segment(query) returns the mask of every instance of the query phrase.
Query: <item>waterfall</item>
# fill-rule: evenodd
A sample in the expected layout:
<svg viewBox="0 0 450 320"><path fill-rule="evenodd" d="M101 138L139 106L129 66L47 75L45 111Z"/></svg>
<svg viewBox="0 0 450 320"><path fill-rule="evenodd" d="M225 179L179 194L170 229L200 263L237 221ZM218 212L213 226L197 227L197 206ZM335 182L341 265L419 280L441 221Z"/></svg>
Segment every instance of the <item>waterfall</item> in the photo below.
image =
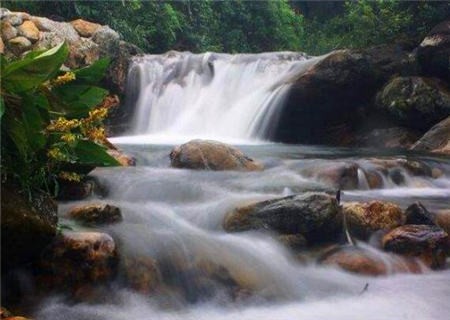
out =
<svg viewBox="0 0 450 320"><path fill-rule="evenodd" d="M284 52L253 54L234 54L211 53L196 54L172 51L161 55L147 55L135 57L129 69L127 95L129 99L128 105L135 108L131 131L131 135L156 135L213 138L220 139L256 139L265 140L270 139L277 126L283 104L292 82L321 58L309 58L302 53Z"/></svg>

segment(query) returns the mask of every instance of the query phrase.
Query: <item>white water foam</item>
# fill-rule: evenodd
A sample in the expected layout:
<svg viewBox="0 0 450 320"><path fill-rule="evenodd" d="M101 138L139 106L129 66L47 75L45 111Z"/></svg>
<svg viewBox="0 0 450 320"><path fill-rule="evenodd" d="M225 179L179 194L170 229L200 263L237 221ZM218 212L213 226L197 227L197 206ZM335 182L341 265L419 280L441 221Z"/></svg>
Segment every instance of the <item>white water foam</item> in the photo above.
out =
<svg viewBox="0 0 450 320"><path fill-rule="evenodd" d="M163 55L148 55L136 58L131 65L129 72L128 94L131 106L135 105L132 134L139 135L145 139L151 139L152 143L158 143L160 137L167 137L173 141L181 137L185 142L187 136L208 137L224 141L246 141L254 139L268 139L276 128L284 100L293 81L322 58L307 59L302 53L286 52L255 54L239 54L235 55L214 53L194 54L183 52L170 52ZM114 141L134 141L129 138ZM155 135L148 138L147 134Z"/></svg>

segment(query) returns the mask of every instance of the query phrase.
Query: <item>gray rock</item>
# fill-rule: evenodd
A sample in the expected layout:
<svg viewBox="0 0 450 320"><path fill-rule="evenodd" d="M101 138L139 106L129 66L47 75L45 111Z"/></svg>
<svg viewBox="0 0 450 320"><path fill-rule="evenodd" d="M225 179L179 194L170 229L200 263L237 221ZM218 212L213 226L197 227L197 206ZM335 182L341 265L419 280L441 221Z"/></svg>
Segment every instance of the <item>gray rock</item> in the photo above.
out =
<svg viewBox="0 0 450 320"><path fill-rule="evenodd" d="M444 84L437 79L418 77L398 77L391 80L382 90L377 96L377 107L381 110L386 111L397 122L407 127L425 131L438 122L450 116L450 93Z"/></svg>
<svg viewBox="0 0 450 320"><path fill-rule="evenodd" d="M329 195L324 193L304 193L306 194L296 195L270 200L260 202L237 208L226 215L223 223L223 227L226 231L233 232L261 229L266 229L275 231L281 234L300 234L306 237L308 241L317 239L324 240L329 238L335 236L335 231L340 228L340 218L341 210L335 197Z"/></svg>

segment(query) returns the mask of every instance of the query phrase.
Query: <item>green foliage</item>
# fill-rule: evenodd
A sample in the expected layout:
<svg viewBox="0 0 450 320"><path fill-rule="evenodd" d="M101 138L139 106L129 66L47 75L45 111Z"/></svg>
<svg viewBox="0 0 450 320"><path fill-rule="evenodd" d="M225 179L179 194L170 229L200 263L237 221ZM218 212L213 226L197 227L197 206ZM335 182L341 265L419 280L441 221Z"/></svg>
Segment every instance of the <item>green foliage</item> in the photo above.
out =
<svg viewBox="0 0 450 320"><path fill-rule="evenodd" d="M84 172L86 167L118 165L117 161L107 153L103 145L104 139L102 121L108 110L101 108L96 108L104 99L109 92L94 85L102 78L109 61L101 60L88 67L65 73L60 72L60 67L67 57L69 49L65 43L61 44L47 51L35 51L16 61L7 61L2 57L1 71L2 75L1 92L1 121L2 139L1 152L2 180L9 179L20 184L25 189L33 189L50 188L58 178L79 179L79 174ZM63 171L70 166L70 172Z"/></svg>
<svg viewBox="0 0 450 320"><path fill-rule="evenodd" d="M188 50L194 52L214 51L235 52L255 52L289 50L296 51L305 51L311 54L322 54L338 48L357 48L389 42L404 38L419 40L436 24L447 18L450 11L450 1L421 1L367 0L332 2L281 0L277 1L213 0L157 1L135 0L111 1L90 1L74 0L72 1L4 1L3 5L14 10L27 11L33 14L66 20L80 18L108 25L120 33L125 40L135 44L150 53L161 53L170 50Z"/></svg>

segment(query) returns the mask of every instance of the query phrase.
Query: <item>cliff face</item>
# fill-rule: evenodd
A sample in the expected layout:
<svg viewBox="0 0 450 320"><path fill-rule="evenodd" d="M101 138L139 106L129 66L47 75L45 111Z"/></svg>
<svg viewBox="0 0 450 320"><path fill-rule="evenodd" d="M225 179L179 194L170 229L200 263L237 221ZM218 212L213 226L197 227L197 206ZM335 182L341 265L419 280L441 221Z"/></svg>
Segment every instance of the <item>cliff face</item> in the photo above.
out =
<svg viewBox="0 0 450 320"><path fill-rule="evenodd" d="M108 26L86 21L81 19L68 22L62 22L54 21L44 17L33 16L24 12L12 12L7 9L0 9L1 29L0 52L8 58L20 57L32 50L49 49L64 41L68 43L70 50L69 56L65 63L66 68L77 68L89 65L101 58L106 57L112 59L104 85L113 93L124 94L129 57L141 53L140 49L133 45L122 40L119 34Z"/></svg>

